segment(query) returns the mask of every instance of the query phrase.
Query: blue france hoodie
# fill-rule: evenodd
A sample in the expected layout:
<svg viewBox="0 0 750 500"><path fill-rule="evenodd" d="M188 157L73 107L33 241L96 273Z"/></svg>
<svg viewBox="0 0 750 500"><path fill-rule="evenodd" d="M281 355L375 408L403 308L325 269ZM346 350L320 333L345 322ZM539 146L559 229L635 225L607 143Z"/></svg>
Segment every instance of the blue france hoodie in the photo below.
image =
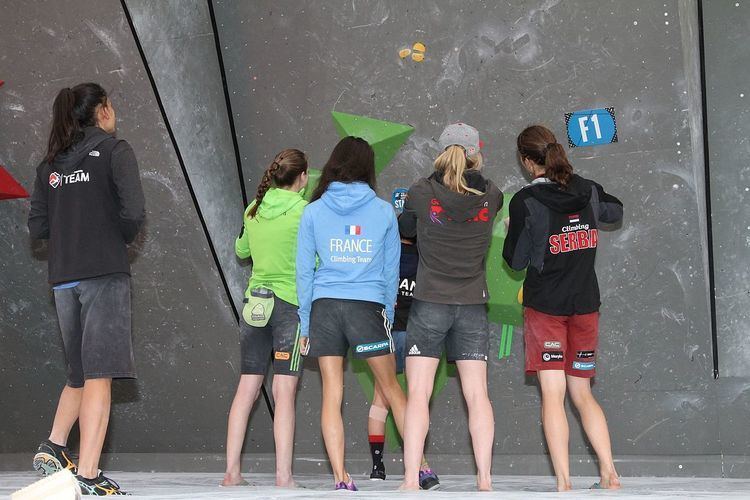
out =
<svg viewBox="0 0 750 500"><path fill-rule="evenodd" d="M331 298L369 301L383 304L389 321L393 322L397 294L400 253L400 239L397 220L390 204L378 198L375 193L366 183L358 182L348 183L332 182L320 199L306 206L300 222L296 263L296 274L301 336L309 336L309 321L312 302L321 298Z"/></svg>

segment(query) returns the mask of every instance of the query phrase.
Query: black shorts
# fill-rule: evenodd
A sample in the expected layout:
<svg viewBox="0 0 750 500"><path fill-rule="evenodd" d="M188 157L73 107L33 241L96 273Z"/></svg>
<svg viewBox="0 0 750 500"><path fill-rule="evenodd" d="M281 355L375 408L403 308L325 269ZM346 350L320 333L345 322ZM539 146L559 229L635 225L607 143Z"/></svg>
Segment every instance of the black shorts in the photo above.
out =
<svg viewBox="0 0 750 500"><path fill-rule="evenodd" d="M302 372L302 364L299 346L299 320L296 306L275 297L273 312L267 325L263 327L254 327L247 324L244 319L240 319L241 363L241 374L265 375L272 357L274 374L301 376Z"/></svg>
<svg viewBox="0 0 750 500"><path fill-rule="evenodd" d="M313 302L310 317L310 357L331 356L346 356L349 346L355 358L362 359L390 354L394 352L394 345L391 333L391 325L387 318L384 306L374 302L355 300L322 298Z"/></svg>
<svg viewBox="0 0 750 500"><path fill-rule="evenodd" d="M85 380L100 378L135 378L135 369L132 340L131 321L131 300L130 275L119 273L80 281L74 286L54 290L55 304L64 347L67 369L67 385L76 388L83 387Z"/></svg>
<svg viewBox="0 0 750 500"><path fill-rule="evenodd" d="M489 329L486 304L459 305L443 304L413 300L407 326L406 351L408 356L418 356L440 358L445 348L448 361L467 360L476 360L487 361L489 352Z"/></svg>

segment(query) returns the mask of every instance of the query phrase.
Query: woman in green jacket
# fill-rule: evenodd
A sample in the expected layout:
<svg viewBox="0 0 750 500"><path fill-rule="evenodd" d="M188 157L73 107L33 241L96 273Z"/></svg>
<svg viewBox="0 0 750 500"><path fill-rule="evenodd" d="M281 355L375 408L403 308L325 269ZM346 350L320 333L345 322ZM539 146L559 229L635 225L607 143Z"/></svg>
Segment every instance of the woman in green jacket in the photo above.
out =
<svg viewBox="0 0 750 500"><path fill-rule="evenodd" d="M227 467L222 486L233 486L246 484L241 475L240 458L250 412L258 396L270 362L273 358L274 373L272 390L275 403L274 434L276 453L276 486L295 487L292 475L292 463L295 422L295 398L297 383L303 371L298 344L299 326L295 269L298 227L306 202L303 198L303 192L308 180L306 155L297 149L286 149L278 154L267 169L258 187L256 198L245 211L242 230L234 246L239 258L252 258L252 273L245 295L243 317L240 322L241 358L241 378L229 413L227 437Z"/></svg>

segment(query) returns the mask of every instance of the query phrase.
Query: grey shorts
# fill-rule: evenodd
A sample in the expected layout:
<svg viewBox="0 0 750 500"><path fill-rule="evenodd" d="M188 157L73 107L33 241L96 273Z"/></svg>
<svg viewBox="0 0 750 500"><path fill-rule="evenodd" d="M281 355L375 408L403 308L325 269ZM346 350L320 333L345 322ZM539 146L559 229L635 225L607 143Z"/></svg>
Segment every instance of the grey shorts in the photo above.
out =
<svg viewBox="0 0 750 500"><path fill-rule="evenodd" d="M354 358L362 359L385 355L393 353L395 348L391 333L391 325L387 318L383 304L367 301L323 298L313 301L310 318L310 357L331 356L345 356L350 346Z"/></svg>
<svg viewBox="0 0 750 500"><path fill-rule="evenodd" d="M135 378L135 369L132 340L131 323L131 300L130 277L125 274L119 273L81 281L74 287L54 290L55 303L63 342L67 368L67 385L76 388L83 387L85 380L100 378Z"/></svg>
<svg viewBox="0 0 750 500"><path fill-rule="evenodd" d="M470 305L457 305L443 304L421 301L414 299L412 303L407 328L406 348L407 356L418 356L440 358L445 348L448 361L467 360L478 360L487 361L489 352L489 329L486 305L482 304Z"/></svg>
<svg viewBox="0 0 750 500"><path fill-rule="evenodd" d="M265 375L272 358L274 374L300 376L302 372L302 365L299 347L299 320L296 306L275 297L273 312L267 325L263 327L254 327L247 324L244 320L240 318L241 368L241 374Z"/></svg>

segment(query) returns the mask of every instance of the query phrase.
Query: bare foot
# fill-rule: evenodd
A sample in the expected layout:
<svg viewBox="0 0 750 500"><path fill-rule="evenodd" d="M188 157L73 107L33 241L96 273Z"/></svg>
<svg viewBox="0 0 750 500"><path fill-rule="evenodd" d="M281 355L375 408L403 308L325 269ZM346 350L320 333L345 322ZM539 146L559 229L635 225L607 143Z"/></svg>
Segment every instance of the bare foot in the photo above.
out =
<svg viewBox="0 0 750 500"><path fill-rule="evenodd" d="M408 484L407 482L403 482L399 487L398 490L401 491L420 491L420 487L418 483L414 484Z"/></svg>
<svg viewBox="0 0 750 500"><path fill-rule="evenodd" d="M487 475L488 476L483 476L477 475L477 485L478 491L488 492L493 490L492 485L491 476Z"/></svg>
<svg viewBox="0 0 750 500"><path fill-rule="evenodd" d="M276 485L277 487L286 488L297 488L298 486L296 482L294 481L292 477L284 478L277 477L276 480Z"/></svg>
<svg viewBox="0 0 750 500"><path fill-rule="evenodd" d="M557 490L558 492L562 492L571 491L572 487L571 483L567 482L569 483L558 483L557 486Z"/></svg>
<svg viewBox="0 0 750 500"><path fill-rule="evenodd" d="M245 486L249 484L248 482L243 479L241 475L237 474L237 475L226 473L220 485L224 487L237 486Z"/></svg>
<svg viewBox="0 0 750 500"><path fill-rule="evenodd" d="M619 478L616 474L612 475L602 475L601 479L599 483L602 489L621 489L621 484Z"/></svg>

